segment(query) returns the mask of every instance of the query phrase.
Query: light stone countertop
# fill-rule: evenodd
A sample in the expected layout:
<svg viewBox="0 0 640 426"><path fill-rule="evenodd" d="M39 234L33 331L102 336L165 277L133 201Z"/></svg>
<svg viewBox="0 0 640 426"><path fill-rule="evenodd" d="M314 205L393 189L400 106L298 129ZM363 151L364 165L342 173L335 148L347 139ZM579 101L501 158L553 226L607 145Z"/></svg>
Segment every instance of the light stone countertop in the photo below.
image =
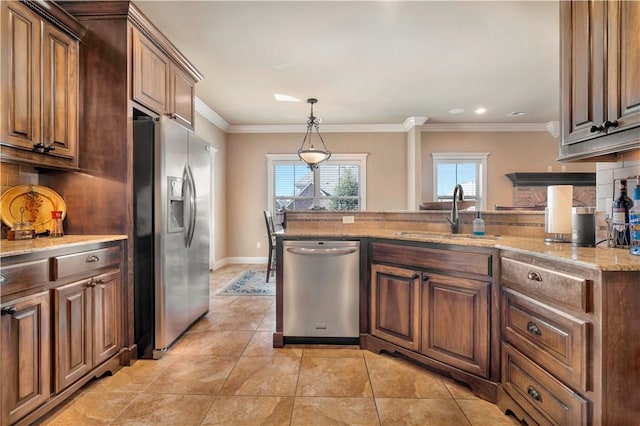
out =
<svg viewBox="0 0 640 426"><path fill-rule="evenodd" d="M289 230L276 234L281 238L291 239L300 238L380 238L398 240L436 243L463 246L486 247L519 252L538 256L552 260L562 261L605 271L640 271L640 256L631 255L628 249L608 248L604 242L594 248L588 247L575 247L568 243L545 243L542 238L530 238L510 236L498 236L474 237L468 234L451 234L425 231L398 231L378 229L359 230L334 232L318 230Z"/></svg>
<svg viewBox="0 0 640 426"><path fill-rule="evenodd" d="M4 239L0 240L0 258L17 255L30 253L44 250L68 247L94 243L115 241L127 239L127 235L67 235L58 238L44 237L28 240L21 240L11 241Z"/></svg>

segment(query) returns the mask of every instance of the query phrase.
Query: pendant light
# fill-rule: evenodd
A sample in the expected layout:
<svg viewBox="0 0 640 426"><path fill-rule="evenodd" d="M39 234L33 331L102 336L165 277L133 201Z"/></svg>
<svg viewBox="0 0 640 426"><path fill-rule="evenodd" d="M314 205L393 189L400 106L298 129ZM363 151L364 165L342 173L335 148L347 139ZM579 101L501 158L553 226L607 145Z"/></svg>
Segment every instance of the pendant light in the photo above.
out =
<svg viewBox="0 0 640 426"><path fill-rule="evenodd" d="M306 100L311 106L311 111L307 121L307 127L305 135L298 153L299 158L307 164L312 171L316 169L320 163L329 159L331 155L327 148L319 131L319 119L313 115L313 106L318 100L314 98L310 98ZM324 149L318 149L314 147L312 140L314 130L320 140Z"/></svg>

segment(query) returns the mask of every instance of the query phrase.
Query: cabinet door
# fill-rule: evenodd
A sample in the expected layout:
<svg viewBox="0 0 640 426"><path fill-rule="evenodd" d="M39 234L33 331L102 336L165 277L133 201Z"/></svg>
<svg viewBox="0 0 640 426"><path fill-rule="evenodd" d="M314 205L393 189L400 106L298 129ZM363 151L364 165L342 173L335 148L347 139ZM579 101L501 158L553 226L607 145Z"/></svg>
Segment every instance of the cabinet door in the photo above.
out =
<svg viewBox="0 0 640 426"><path fill-rule="evenodd" d="M609 128L608 133L614 133L640 126L640 35L640 2L632 1L616 1L608 1L608 96L608 120L612 122L617 121L617 127ZM640 139L640 134L636 132L636 140Z"/></svg>
<svg viewBox="0 0 640 426"><path fill-rule="evenodd" d="M122 337L121 308L121 275L119 270L95 277L92 282L96 285L92 288L93 326L93 365L97 366L119 351L121 346Z"/></svg>
<svg viewBox="0 0 640 426"><path fill-rule="evenodd" d="M420 286L420 274L412 270L375 264L372 267L371 300L371 331L373 335L409 349L417 351L419 347L420 328L419 296Z"/></svg>
<svg viewBox="0 0 640 426"><path fill-rule="evenodd" d="M50 395L50 360L51 356L50 341L49 297L47 291L4 304L0 307L2 314L0 318L1 330L0 339L1 343L0 350L2 369L2 405L1 424L11 424L19 419L46 401Z"/></svg>
<svg viewBox="0 0 640 426"><path fill-rule="evenodd" d="M152 42L136 29L133 29L132 35L133 55L133 99L139 102L159 114L166 114L168 106L168 92L167 88L169 71L169 59Z"/></svg>
<svg viewBox="0 0 640 426"><path fill-rule="evenodd" d="M43 52L42 56L43 64L43 103L42 107L43 115L43 142L45 146L55 148L48 154L60 157L75 158L77 154L77 144L78 112L77 108L78 98L78 41L50 25L43 25Z"/></svg>
<svg viewBox="0 0 640 426"><path fill-rule="evenodd" d="M2 15L1 38L2 56L1 60L2 88L1 121L2 143L31 151L34 144L41 141L41 129L40 125L41 109L40 95L41 91L41 84L40 61L41 55L40 32L41 18L25 6L18 2L3 2L0 6Z"/></svg>
<svg viewBox="0 0 640 426"><path fill-rule="evenodd" d="M55 353L55 391L59 392L80 378L92 368L90 335L91 327L91 302L89 280L84 280L56 288L53 292L54 304Z"/></svg>
<svg viewBox="0 0 640 426"><path fill-rule="evenodd" d="M605 3L601 1L568 1L560 3L561 13L561 108L562 146L570 145L574 143L602 135L602 131L598 130L604 121L605 79L605 48L604 44L606 23L605 18Z"/></svg>
<svg viewBox="0 0 640 426"><path fill-rule="evenodd" d="M172 64L170 75L170 116L178 121L187 128L193 129L194 111L195 81L186 73L181 70L175 65Z"/></svg>
<svg viewBox="0 0 640 426"><path fill-rule="evenodd" d="M485 282L435 274L423 274L421 310L422 318L422 339L421 352L428 356L482 377L489 377L490 327L490 299L490 284Z"/></svg>

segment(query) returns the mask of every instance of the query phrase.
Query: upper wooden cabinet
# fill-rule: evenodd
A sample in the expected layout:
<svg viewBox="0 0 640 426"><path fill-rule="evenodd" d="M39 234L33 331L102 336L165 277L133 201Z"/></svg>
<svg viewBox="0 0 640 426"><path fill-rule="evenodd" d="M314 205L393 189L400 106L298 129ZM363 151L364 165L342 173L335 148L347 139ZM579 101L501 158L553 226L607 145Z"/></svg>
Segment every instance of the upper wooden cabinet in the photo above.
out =
<svg viewBox="0 0 640 426"><path fill-rule="evenodd" d="M159 114L166 114L168 111L168 95L169 69L170 65L169 60L152 42L137 29L133 27L132 32L132 59L133 65L132 98L138 102L146 106Z"/></svg>
<svg viewBox="0 0 640 426"><path fill-rule="evenodd" d="M160 49L162 45L155 42L134 26L132 32L132 59L133 67L132 90L132 99L159 114L166 115L188 128L193 130L194 111L195 85L198 80L197 76L187 72Z"/></svg>
<svg viewBox="0 0 640 426"><path fill-rule="evenodd" d="M3 53L0 66L2 101L2 112L0 116L0 126L2 150L1 156L3 160L23 162L39 166L51 167L76 168L78 164L78 34L71 31L82 31L80 25L53 3L44 15L36 3L9 1L1 4L1 45ZM56 15L48 15L49 10Z"/></svg>
<svg viewBox="0 0 640 426"><path fill-rule="evenodd" d="M640 2L611 0L606 2L598 1L582 1L560 2L561 38L561 114L562 138L560 148L560 160L604 159L618 152L639 147L640 143L640 43L638 32L640 25Z"/></svg>

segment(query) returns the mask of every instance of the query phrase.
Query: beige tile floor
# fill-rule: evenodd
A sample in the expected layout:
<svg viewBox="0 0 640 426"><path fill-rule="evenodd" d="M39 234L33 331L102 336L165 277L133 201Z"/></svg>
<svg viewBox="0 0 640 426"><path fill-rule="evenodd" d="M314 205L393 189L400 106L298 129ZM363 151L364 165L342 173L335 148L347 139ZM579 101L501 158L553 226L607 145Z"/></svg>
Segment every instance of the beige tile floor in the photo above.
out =
<svg viewBox="0 0 640 426"><path fill-rule="evenodd" d="M512 417L504 416L496 406L473 396L465 387L402 359L361 350L357 347L293 346L277 349L271 348L271 338L275 325L275 298L271 296L217 296L216 292L243 270L257 265L227 265L211 274L210 313L196 324L159 360L139 360L133 366L123 368L114 375L92 381L58 409L40 421L42 425L334 425L513 425L519 423Z"/></svg>

